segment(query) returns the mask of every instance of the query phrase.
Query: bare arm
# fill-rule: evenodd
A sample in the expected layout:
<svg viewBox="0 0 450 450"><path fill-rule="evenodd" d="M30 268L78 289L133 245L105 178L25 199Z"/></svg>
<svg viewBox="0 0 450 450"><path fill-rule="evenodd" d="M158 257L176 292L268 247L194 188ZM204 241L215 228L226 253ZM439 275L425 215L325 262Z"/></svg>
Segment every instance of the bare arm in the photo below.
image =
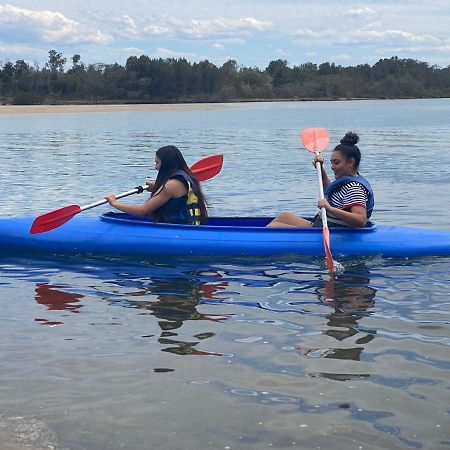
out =
<svg viewBox="0 0 450 450"><path fill-rule="evenodd" d="M109 195L105 197L108 201L110 205L119 210L126 213L137 216L147 216L159 208L173 198L179 198L187 193L187 188L179 181L174 179L168 181L158 193L151 197L142 205L133 205L117 201L114 195Z"/></svg>

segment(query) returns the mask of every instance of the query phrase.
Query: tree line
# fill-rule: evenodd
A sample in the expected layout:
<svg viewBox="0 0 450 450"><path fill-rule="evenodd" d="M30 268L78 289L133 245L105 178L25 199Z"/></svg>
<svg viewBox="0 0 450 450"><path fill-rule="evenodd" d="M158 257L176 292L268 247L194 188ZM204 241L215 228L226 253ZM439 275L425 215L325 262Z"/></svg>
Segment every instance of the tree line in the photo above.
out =
<svg viewBox="0 0 450 450"><path fill-rule="evenodd" d="M79 54L72 55L69 62L60 52L50 49L47 63L42 68L37 64L31 65L22 60L0 64L0 102L4 104L100 103L112 102L125 103L207 102L292 99L296 100L358 98L397 98L450 97L450 66L443 68L413 59L402 59L395 57L381 59L373 65L365 64L346 67L327 62L318 65L310 62L290 67L287 61L282 59L271 61L265 69L239 66L235 60L229 60L219 67L207 60L192 63L183 58L153 58L143 55L139 57L132 56L127 59L125 66L118 64L84 64ZM72 66L66 70L67 63Z"/></svg>

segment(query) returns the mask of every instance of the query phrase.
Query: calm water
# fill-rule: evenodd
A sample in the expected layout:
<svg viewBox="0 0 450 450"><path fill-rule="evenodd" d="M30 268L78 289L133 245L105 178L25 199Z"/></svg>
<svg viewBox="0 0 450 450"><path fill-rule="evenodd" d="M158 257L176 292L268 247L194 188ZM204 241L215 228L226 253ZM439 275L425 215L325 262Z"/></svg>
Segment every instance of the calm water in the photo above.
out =
<svg viewBox="0 0 450 450"><path fill-rule="evenodd" d="M2 449L250 449L273 448L368 449L438 449L450 447L450 331L450 258L428 258L411 260L373 259L346 262L345 272L335 279L328 277L321 259L232 261L153 262L133 260L59 257L32 257L0 255L0 440ZM177 144L191 163L212 153L224 153L225 163L221 174L203 185L214 215L271 215L284 208L306 215L315 211L317 185L310 154L301 147L299 136L303 127L322 126L329 129L333 146L347 130L356 129L361 136L362 173L372 181L377 199L375 222L450 229L450 129L450 99L432 100L285 103L232 105L212 110L26 115L0 115L0 148L2 159L2 216L36 215L71 203L84 204L101 199L106 193L126 191L156 175L152 170L155 150L162 145ZM104 206L83 214L96 214L109 210Z"/></svg>

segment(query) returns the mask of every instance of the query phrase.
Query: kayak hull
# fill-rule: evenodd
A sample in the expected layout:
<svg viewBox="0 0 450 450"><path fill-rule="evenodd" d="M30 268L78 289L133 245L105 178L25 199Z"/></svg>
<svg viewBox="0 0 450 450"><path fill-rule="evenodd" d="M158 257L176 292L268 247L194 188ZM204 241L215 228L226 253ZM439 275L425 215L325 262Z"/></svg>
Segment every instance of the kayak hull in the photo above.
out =
<svg viewBox="0 0 450 450"><path fill-rule="evenodd" d="M145 219L136 218L120 213L108 213L101 216L76 216L63 225L46 233L30 234L30 228L34 218L30 217L0 219L0 251L30 252L65 254L115 255L147 258L151 260L172 257L240 257L244 256L259 257L282 255L324 256L322 229L318 228L264 228L271 218L211 218L207 225L197 226L169 224L156 224ZM330 240L331 250L335 259L342 258L379 255L393 257L450 256L450 231L445 231L397 226L373 225L365 228L334 228L330 230Z"/></svg>

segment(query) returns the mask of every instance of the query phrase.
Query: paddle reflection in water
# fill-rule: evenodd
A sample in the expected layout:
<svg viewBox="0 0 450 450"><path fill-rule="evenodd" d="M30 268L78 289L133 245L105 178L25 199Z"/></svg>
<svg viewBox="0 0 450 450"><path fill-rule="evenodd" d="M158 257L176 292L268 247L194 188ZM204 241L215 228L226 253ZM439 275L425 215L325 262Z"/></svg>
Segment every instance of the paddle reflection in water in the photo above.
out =
<svg viewBox="0 0 450 450"><path fill-rule="evenodd" d="M49 311L65 310L74 313L78 313L83 306L79 301L85 296L78 293L74 293L61 290L70 287L63 285L54 285L44 282L37 282L35 290L35 300L38 304L45 305ZM44 325L53 326L62 325L63 321L53 321L43 318L36 318L35 321L40 322Z"/></svg>

